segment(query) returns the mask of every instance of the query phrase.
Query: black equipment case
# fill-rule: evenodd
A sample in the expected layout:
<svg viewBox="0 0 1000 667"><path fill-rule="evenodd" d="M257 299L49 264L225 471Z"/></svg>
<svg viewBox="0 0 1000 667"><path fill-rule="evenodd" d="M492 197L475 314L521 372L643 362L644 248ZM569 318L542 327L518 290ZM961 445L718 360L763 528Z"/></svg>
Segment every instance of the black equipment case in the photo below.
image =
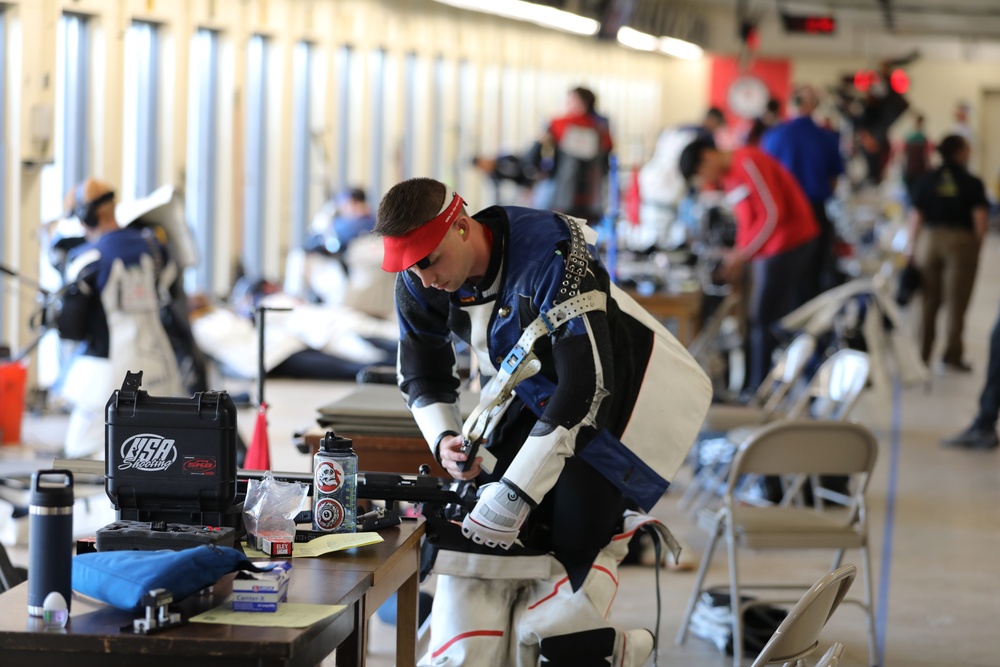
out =
<svg viewBox="0 0 1000 667"><path fill-rule="evenodd" d="M163 521L185 524L239 527L241 508L235 507L237 438L236 411L231 397L224 391L199 392L189 398L151 396L140 388L142 371L136 373L128 372L121 389L114 392L106 405L106 444L105 487L121 521Z"/></svg>

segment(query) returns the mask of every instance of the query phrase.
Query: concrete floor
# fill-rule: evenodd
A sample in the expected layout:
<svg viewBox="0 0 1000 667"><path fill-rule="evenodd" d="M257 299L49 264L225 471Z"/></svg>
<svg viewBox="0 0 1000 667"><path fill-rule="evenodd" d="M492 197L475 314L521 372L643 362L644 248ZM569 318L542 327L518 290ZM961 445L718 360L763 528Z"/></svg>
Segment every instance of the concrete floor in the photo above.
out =
<svg viewBox="0 0 1000 667"><path fill-rule="evenodd" d="M870 520L879 638L885 667L995 667L1000 664L1000 634L997 630L1000 587L1000 511L1000 452L958 451L939 447L938 439L966 427L972 418L985 371L989 333L1000 301L1000 242L991 238L983 252L979 278L966 328L967 357L975 369L970 375L935 375L929 390L914 388L903 391L898 446L894 446L891 408L866 395L854 415L873 430L881 441L876 473L869 488ZM291 434L312 424L316 408L351 389L348 383L269 380L266 393L271 407L269 428L273 469L307 472L311 461L293 447ZM683 647L673 644L682 612L693 585L693 572L662 571L663 614L660 629L659 664L722 667L732 663L707 642L691 636ZM741 560L742 580L813 582L830 568L828 553L773 553L749 555ZM620 588L610 619L623 628L655 626L654 569L645 567L622 568ZM838 610L824 630L820 652L835 640L846 643L845 666L868 665L863 613L849 604ZM675 504L691 474L683 470L673 490L652 511L688 543L696 559L700 559L706 536ZM65 418L29 419L25 421L24 440L43 453L57 447ZM373 620L368 664L373 667L393 665L393 628ZM726 558L720 551L709 573L708 582L726 582ZM248 442L254 423L252 410L240 414L240 430ZM15 563L24 564L27 550L17 546L9 550ZM844 562L857 562L857 554L849 552ZM860 577L850 593L861 594Z"/></svg>

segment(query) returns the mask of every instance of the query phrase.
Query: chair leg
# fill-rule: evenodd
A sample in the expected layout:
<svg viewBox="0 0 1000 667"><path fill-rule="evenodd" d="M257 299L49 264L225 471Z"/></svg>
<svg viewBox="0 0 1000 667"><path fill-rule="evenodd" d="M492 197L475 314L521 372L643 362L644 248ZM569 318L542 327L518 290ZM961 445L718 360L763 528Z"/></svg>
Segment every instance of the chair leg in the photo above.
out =
<svg viewBox="0 0 1000 667"><path fill-rule="evenodd" d="M703 508L708 506L715 498L720 498L724 495L728 479L728 474L731 464L728 462L718 462L712 466L707 478L703 483L701 490L690 509L691 513L695 514Z"/></svg>
<svg viewBox="0 0 1000 667"><path fill-rule="evenodd" d="M24 579L10 561L4 545L0 544L0 592L4 592L13 588L23 582Z"/></svg>
<svg viewBox="0 0 1000 667"><path fill-rule="evenodd" d="M877 653L874 614L874 592L869 549L866 544L861 549L864 573L864 580L865 608L867 623L869 651L869 663L871 667L877 667Z"/></svg>
<svg viewBox="0 0 1000 667"><path fill-rule="evenodd" d="M678 507L685 511L693 501L699 494L704 487L706 479L709 475L710 466L705 465L696 473L692 477L691 481L685 490L678 502Z"/></svg>
<svg viewBox="0 0 1000 667"><path fill-rule="evenodd" d="M723 520L716 521L715 531L711 534L697 573L693 591L685 610L675 642L678 645L682 645L686 639L692 615L703 586L705 577L709 566L719 537L722 531Z"/></svg>
<svg viewBox="0 0 1000 667"><path fill-rule="evenodd" d="M733 643L733 667L741 667L743 658L743 643L741 597L739 591L737 571L737 549L735 537L731 530L727 530L726 536L728 555L730 586L730 606L732 611Z"/></svg>
<svg viewBox="0 0 1000 667"><path fill-rule="evenodd" d="M845 553L845 549L836 550L831 569L831 571L841 568L843 558Z"/></svg>

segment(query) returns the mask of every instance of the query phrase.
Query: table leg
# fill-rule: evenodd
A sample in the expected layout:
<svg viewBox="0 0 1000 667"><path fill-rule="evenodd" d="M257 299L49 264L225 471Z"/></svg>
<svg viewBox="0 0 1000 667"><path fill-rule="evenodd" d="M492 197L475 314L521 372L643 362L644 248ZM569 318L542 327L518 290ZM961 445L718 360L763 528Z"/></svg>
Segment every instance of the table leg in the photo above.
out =
<svg viewBox="0 0 1000 667"><path fill-rule="evenodd" d="M416 645L418 618L418 599L419 589L418 584L419 574L415 572L398 590L397 595L396 655L396 667L416 667Z"/></svg>
<svg viewBox="0 0 1000 667"><path fill-rule="evenodd" d="M367 616L364 596L354 605L355 629L342 643L336 650L336 667L364 667L366 654L367 630Z"/></svg>

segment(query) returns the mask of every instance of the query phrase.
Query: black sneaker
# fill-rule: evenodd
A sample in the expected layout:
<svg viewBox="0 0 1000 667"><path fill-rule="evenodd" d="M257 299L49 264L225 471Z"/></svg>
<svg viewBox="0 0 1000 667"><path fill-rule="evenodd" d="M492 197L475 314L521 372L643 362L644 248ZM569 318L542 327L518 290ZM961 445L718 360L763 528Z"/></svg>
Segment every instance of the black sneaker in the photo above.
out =
<svg viewBox="0 0 1000 667"><path fill-rule="evenodd" d="M948 447L958 447L970 449L994 449L1000 446L1000 441L994 429L985 429L973 426L954 436L940 440L942 445Z"/></svg>
<svg viewBox="0 0 1000 667"><path fill-rule="evenodd" d="M964 361L952 362L946 361L942 361L940 365L940 372L944 373L967 374L973 371L972 365Z"/></svg>

